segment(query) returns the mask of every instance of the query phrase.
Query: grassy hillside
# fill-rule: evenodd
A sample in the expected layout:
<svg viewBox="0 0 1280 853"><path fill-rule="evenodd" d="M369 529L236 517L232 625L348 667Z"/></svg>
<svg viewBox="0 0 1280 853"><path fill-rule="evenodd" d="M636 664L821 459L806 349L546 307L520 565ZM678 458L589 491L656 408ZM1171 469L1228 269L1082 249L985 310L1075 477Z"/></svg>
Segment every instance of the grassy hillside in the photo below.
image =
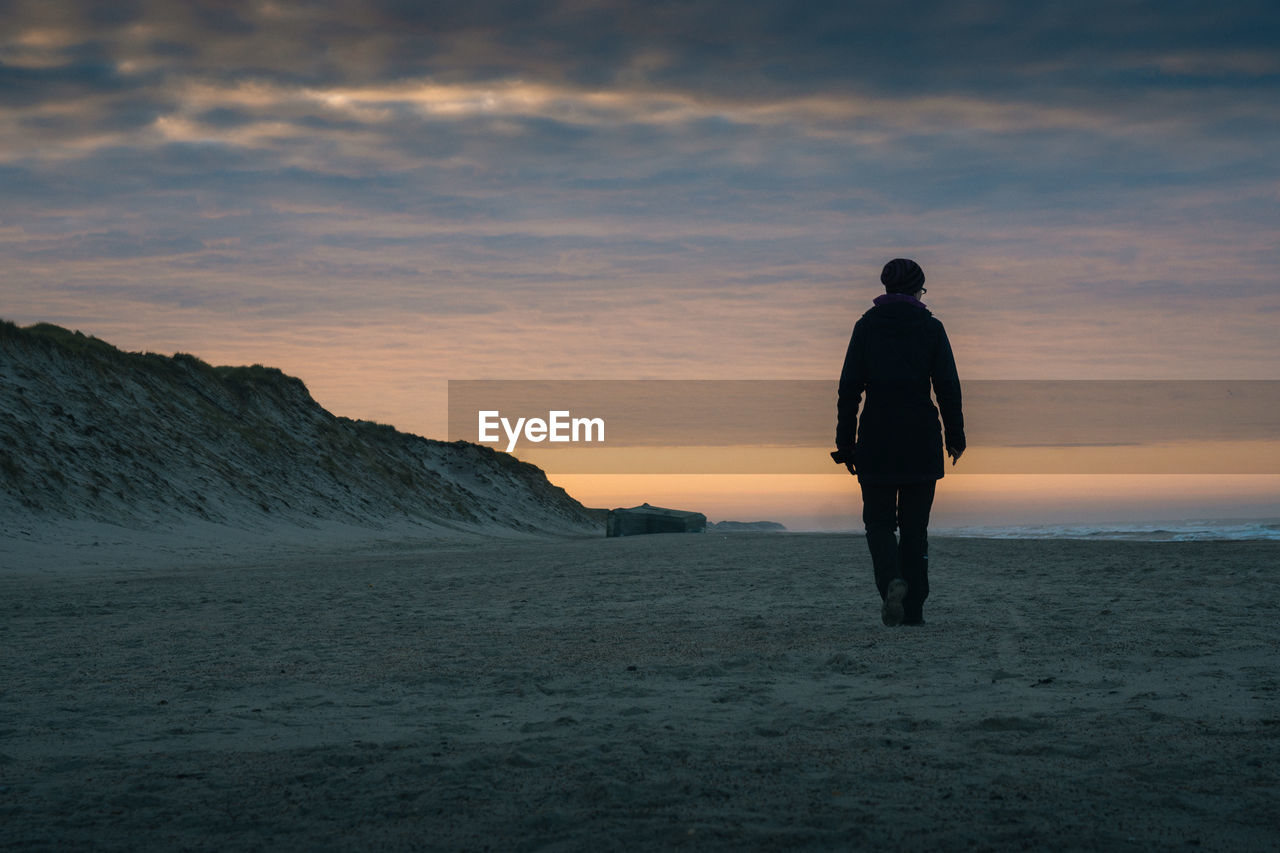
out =
<svg viewBox="0 0 1280 853"><path fill-rule="evenodd" d="M374 423L333 416L314 401L302 381L267 366L215 367L189 354L126 353L99 339L44 323L26 328L0 320L0 508L28 514L143 524L188 517L225 522L341 520L373 526L402 519L518 529L593 532L598 517L550 483L539 468L485 446L429 440Z"/></svg>

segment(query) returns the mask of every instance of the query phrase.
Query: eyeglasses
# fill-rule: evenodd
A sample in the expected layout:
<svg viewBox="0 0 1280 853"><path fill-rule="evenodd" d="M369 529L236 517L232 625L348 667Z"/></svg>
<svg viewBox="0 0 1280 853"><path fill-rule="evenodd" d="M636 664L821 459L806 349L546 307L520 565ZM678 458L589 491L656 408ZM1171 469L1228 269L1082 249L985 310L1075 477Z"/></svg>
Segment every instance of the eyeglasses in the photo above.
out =
<svg viewBox="0 0 1280 853"><path fill-rule="evenodd" d="M927 288L923 287L921 287L920 291L919 291L921 295L927 294Z"/></svg>

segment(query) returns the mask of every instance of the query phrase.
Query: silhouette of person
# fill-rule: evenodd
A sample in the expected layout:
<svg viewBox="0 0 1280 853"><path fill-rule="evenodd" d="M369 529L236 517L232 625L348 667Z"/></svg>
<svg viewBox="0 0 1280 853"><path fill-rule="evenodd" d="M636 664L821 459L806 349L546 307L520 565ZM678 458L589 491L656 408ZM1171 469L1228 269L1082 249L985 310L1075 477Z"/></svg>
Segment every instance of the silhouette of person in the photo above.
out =
<svg viewBox="0 0 1280 853"><path fill-rule="evenodd" d="M943 428L946 452L954 465L966 448L959 378L945 328L919 299L926 293L924 272L916 262L898 257L886 263L880 277L886 291L854 325L840 378L835 458L857 476L863 497L863 520L885 625L923 625L923 604L929 593L927 528L937 481L944 476ZM931 387L938 404L936 408L930 396Z"/></svg>

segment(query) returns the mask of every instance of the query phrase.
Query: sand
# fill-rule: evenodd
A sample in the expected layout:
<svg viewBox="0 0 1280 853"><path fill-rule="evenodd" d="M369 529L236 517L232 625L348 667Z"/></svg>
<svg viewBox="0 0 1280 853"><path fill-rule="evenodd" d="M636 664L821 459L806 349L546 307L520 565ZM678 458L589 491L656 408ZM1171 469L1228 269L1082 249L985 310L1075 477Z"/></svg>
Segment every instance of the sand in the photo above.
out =
<svg viewBox="0 0 1280 853"><path fill-rule="evenodd" d="M366 548L296 547L265 559L185 552L171 563L99 560L0 572L0 847L7 849L427 849L472 850L1143 849L1273 850L1280 846L1280 706L1277 658L1280 543L1143 543L937 539L932 542L933 591L921 629L881 626L863 540L849 535L687 534L621 539L375 543Z"/></svg>

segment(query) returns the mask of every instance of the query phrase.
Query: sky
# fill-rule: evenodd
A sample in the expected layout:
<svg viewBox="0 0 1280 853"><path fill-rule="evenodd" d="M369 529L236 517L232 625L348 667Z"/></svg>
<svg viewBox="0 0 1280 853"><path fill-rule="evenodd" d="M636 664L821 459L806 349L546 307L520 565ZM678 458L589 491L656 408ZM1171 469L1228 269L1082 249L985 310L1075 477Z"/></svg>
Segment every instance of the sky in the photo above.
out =
<svg viewBox="0 0 1280 853"><path fill-rule="evenodd" d="M1280 243L1280 11L1273 2L569 2L89 2L0 0L0 316L24 324L52 321L132 350L193 353L215 364L269 363L303 379L325 408L436 438L446 436L449 379L835 379L851 327L879 291L878 270L890 257L914 257L926 270L929 307L946 325L963 379L1274 379L1279 373ZM1280 480L1260 477L1168 488L1169 481L963 482L939 492L940 517L1049 520L1068 513L1280 515ZM856 515L852 483L782 489L777 482L611 480L577 476L555 480L594 505L691 501L796 521Z"/></svg>

